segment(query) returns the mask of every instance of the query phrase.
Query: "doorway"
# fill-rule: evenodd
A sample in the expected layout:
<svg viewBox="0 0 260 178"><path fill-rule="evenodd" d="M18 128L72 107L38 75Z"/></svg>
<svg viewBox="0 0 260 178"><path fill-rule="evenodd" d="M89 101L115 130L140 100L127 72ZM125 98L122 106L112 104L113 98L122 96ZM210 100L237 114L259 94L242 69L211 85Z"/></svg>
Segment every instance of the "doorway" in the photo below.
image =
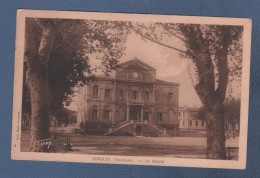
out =
<svg viewBox="0 0 260 178"><path fill-rule="evenodd" d="M141 106L136 105L132 105L130 106L129 107L129 116L130 120L141 120Z"/></svg>
<svg viewBox="0 0 260 178"><path fill-rule="evenodd" d="M142 126L136 126L135 131L136 132L135 135L138 136L142 136L142 132L143 130Z"/></svg>

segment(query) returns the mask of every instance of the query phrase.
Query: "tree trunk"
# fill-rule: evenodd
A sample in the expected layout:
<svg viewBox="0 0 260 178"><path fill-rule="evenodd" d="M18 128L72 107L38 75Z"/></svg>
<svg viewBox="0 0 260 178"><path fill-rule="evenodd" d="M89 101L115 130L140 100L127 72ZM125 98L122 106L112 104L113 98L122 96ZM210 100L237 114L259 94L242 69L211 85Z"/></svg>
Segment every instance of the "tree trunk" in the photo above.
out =
<svg viewBox="0 0 260 178"><path fill-rule="evenodd" d="M49 119L50 115L49 94L48 81L47 64L41 63L39 62L37 65L38 70L28 70L28 76L27 80L30 87L31 105L31 134L30 151L36 152L41 151L39 145L37 145L37 141L48 138L49 136Z"/></svg>
<svg viewBox="0 0 260 178"><path fill-rule="evenodd" d="M203 104L206 110L207 132L207 159L226 159L225 148L225 139L224 118L223 99L223 95L225 95L225 90L215 90L215 83L213 63L211 61L209 56L201 60L204 62L197 62L197 66L199 78L199 83L194 87Z"/></svg>
<svg viewBox="0 0 260 178"><path fill-rule="evenodd" d="M223 104L224 103L218 102L212 106L210 111L207 111L206 115L207 125L207 158L210 159L226 159L225 139L224 119Z"/></svg>
<svg viewBox="0 0 260 178"><path fill-rule="evenodd" d="M49 132L50 107L49 96L48 71L48 62L49 56L53 46L55 35L55 29L53 24L49 23L47 25L43 23L43 28L39 46L38 49L34 46L37 46L33 40L32 42L33 35L31 31L27 31L26 35L25 52L25 60L27 63L28 69L26 75L26 81L28 84L30 92L31 106L31 130L30 151L35 152L44 151L38 143L36 142L50 137Z"/></svg>

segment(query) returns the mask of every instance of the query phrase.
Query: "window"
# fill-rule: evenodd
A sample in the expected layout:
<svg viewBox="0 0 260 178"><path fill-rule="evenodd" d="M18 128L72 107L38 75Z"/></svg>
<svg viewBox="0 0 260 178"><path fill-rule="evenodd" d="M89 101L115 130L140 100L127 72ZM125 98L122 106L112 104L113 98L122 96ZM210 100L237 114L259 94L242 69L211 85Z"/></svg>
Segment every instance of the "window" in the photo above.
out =
<svg viewBox="0 0 260 178"><path fill-rule="evenodd" d="M202 126L204 127L205 126L205 122L203 120L202 122Z"/></svg>
<svg viewBox="0 0 260 178"><path fill-rule="evenodd" d="M132 91L132 99L137 99L137 91L133 90L135 91Z"/></svg>
<svg viewBox="0 0 260 178"><path fill-rule="evenodd" d="M168 100L169 102L173 102L174 97L173 93L169 93Z"/></svg>
<svg viewBox="0 0 260 178"><path fill-rule="evenodd" d="M144 112L144 120L149 120L149 112Z"/></svg>
<svg viewBox="0 0 260 178"><path fill-rule="evenodd" d="M195 126L198 126L198 121L195 121Z"/></svg>
<svg viewBox="0 0 260 178"><path fill-rule="evenodd" d="M147 100L148 102L149 98L149 91L145 91L144 96L145 100Z"/></svg>
<svg viewBox="0 0 260 178"><path fill-rule="evenodd" d="M110 98L110 89L105 89L105 98Z"/></svg>
<svg viewBox="0 0 260 178"><path fill-rule="evenodd" d="M162 112L158 112L157 120L160 121L162 121L163 117L163 116Z"/></svg>
<svg viewBox="0 0 260 178"><path fill-rule="evenodd" d="M181 112L179 112L179 116L181 116Z"/></svg>
<svg viewBox="0 0 260 178"><path fill-rule="evenodd" d="M124 91L123 90L119 90L119 98L123 99L124 97Z"/></svg>
<svg viewBox="0 0 260 178"><path fill-rule="evenodd" d="M98 98L98 86L96 84L93 88L93 98Z"/></svg>
<svg viewBox="0 0 260 178"><path fill-rule="evenodd" d="M183 126L185 126L185 121L183 121Z"/></svg>
<svg viewBox="0 0 260 178"><path fill-rule="evenodd" d="M104 117L105 119L109 119L109 110L105 110L104 113Z"/></svg>
<svg viewBox="0 0 260 178"><path fill-rule="evenodd" d="M93 109L92 112L92 119L97 119L97 112L98 110L97 109Z"/></svg>
<svg viewBox="0 0 260 178"><path fill-rule="evenodd" d="M191 120L189 124L190 124L191 127L192 125L192 121Z"/></svg>

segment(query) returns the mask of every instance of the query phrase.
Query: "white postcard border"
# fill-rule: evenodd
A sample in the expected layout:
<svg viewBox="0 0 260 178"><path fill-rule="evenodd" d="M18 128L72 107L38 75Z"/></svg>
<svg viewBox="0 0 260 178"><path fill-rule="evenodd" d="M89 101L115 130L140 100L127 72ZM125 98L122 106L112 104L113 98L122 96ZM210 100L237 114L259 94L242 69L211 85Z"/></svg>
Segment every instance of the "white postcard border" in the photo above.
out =
<svg viewBox="0 0 260 178"><path fill-rule="evenodd" d="M18 10L17 15L15 65L14 83L13 100L12 136L11 158L17 160L59 161L90 163L115 164L144 165L161 166L194 167L234 169L246 169L247 138L248 123L249 91L250 59L251 39L251 33L252 23L251 19L234 18L214 17L177 16L171 15L132 14L112 13L81 12L63 11L28 10L27 10ZM23 61L22 57L24 52L24 30L20 30L25 28L25 17L58 18L81 19L102 20L131 21L154 22L162 22L181 23L185 22L187 23L231 25L239 25L244 26L243 41L243 61L242 76L241 99L241 115L240 126L239 149L239 161L225 160L196 159L184 158L151 157L137 156L97 155L91 155L67 153L63 154L59 153L44 153L20 152L21 120L22 97L23 69Z"/></svg>

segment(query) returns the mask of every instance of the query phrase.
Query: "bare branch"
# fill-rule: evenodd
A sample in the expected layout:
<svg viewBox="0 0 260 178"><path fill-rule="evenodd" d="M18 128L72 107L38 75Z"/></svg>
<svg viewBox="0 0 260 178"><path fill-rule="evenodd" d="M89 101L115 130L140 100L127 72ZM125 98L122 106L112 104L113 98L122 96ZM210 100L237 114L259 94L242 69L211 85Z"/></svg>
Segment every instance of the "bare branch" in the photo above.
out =
<svg viewBox="0 0 260 178"><path fill-rule="evenodd" d="M135 33L139 35L143 38L152 42L158 44L167 48L172 49L181 53L189 55L191 54L189 54L185 51L171 46L160 42L155 40L151 38L146 37L146 36L139 32L135 29L132 27L130 27Z"/></svg>
<svg viewBox="0 0 260 178"><path fill-rule="evenodd" d="M185 41L185 39L175 33L171 31L167 28L166 24L161 24L162 27L169 33L170 33L170 35L174 36L182 41Z"/></svg>

